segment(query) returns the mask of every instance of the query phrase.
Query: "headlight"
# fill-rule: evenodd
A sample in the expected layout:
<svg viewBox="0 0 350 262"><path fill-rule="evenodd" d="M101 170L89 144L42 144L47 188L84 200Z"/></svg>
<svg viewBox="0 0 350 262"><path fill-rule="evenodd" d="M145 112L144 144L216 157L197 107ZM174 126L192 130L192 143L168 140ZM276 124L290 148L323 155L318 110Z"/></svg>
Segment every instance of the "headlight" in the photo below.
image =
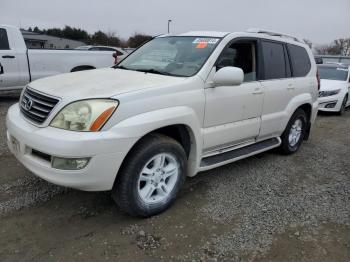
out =
<svg viewBox="0 0 350 262"><path fill-rule="evenodd" d="M50 126L63 129L75 131L90 131L95 132L100 130L114 112L118 106L118 101L109 99L94 99L92 100L86 100L74 102L70 104L65 107L55 116L50 125Z"/></svg>
<svg viewBox="0 0 350 262"><path fill-rule="evenodd" d="M339 93L341 89L336 89L338 90L324 91L320 91L319 93L319 97L325 97L335 95Z"/></svg>

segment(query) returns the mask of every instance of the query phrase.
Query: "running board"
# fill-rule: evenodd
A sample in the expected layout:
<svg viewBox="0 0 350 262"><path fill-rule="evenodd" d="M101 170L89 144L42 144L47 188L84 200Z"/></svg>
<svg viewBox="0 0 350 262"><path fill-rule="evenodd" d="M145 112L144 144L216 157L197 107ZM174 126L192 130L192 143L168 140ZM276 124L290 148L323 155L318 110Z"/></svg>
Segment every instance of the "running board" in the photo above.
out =
<svg viewBox="0 0 350 262"><path fill-rule="evenodd" d="M278 136L278 138L273 138L269 139L256 143L243 147L222 153L202 158L200 165L200 171L203 171L220 166L237 161L244 158L264 152L277 147L281 144L281 140Z"/></svg>

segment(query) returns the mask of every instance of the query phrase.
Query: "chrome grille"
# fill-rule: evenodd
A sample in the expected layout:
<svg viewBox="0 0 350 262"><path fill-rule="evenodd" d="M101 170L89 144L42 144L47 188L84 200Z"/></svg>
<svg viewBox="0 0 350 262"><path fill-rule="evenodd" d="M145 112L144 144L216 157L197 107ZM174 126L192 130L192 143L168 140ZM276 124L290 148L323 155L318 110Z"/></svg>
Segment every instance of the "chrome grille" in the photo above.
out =
<svg viewBox="0 0 350 262"><path fill-rule="evenodd" d="M20 103L20 108L23 115L27 118L36 123L40 124L44 122L47 118L53 109L59 101L58 99L43 94L33 90L34 89L26 88L22 96Z"/></svg>

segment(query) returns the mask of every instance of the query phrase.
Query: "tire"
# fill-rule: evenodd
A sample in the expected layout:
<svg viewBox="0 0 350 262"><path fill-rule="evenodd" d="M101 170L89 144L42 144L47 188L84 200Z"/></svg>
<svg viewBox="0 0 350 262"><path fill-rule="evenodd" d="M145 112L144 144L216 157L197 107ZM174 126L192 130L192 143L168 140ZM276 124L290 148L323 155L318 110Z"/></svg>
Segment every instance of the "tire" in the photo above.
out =
<svg viewBox="0 0 350 262"><path fill-rule="evenodd" d="M283 133L281 137L282 142L280 148L281 153L288 155L291 154L295 153L299 149L307 131L307 122L308 120L305 112L301 109L297 109L292 116L289 121L284 132Z"/></svg>
<svg viewBox="0 0 350 262"><path fill-rule="evenodd" d="M348 101L348 95L346 94L343 100L340 110L338 111L338 115L341 116L345 113L347 101Z"/></svg>
<svg viewBox="0 0 350 262"><path fill-rule="evenodd" d="M142 139L132 150L126 158L119 174L112 189L112 196L115 201L121 210L132 216L143 217L149 217L160 213L166 210L175 200L186 178L187 162L187 158L184 149L176 140L161 134L151 134Z"/></svg>

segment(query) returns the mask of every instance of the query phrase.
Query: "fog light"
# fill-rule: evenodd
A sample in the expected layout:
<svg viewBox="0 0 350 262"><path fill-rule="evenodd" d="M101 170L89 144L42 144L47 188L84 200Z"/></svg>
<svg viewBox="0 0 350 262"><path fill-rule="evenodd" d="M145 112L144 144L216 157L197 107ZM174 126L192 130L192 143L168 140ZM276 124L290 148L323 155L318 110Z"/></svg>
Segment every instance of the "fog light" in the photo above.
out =
<svg viewBox="0 0 350 262"><path fill-rule="evenodd" d="M336 102L334 103L330 103L325 106L325 108L334 108L336 106Z"/></svg>
<svg viewBox="0 0 350 262"><path fill-rule="evenodd" d="M78 170L82 169L87 166L88 162L89 162L90 158L68 158L52 157L52 162L51 164L53 168L64 170Z"/></svg>

